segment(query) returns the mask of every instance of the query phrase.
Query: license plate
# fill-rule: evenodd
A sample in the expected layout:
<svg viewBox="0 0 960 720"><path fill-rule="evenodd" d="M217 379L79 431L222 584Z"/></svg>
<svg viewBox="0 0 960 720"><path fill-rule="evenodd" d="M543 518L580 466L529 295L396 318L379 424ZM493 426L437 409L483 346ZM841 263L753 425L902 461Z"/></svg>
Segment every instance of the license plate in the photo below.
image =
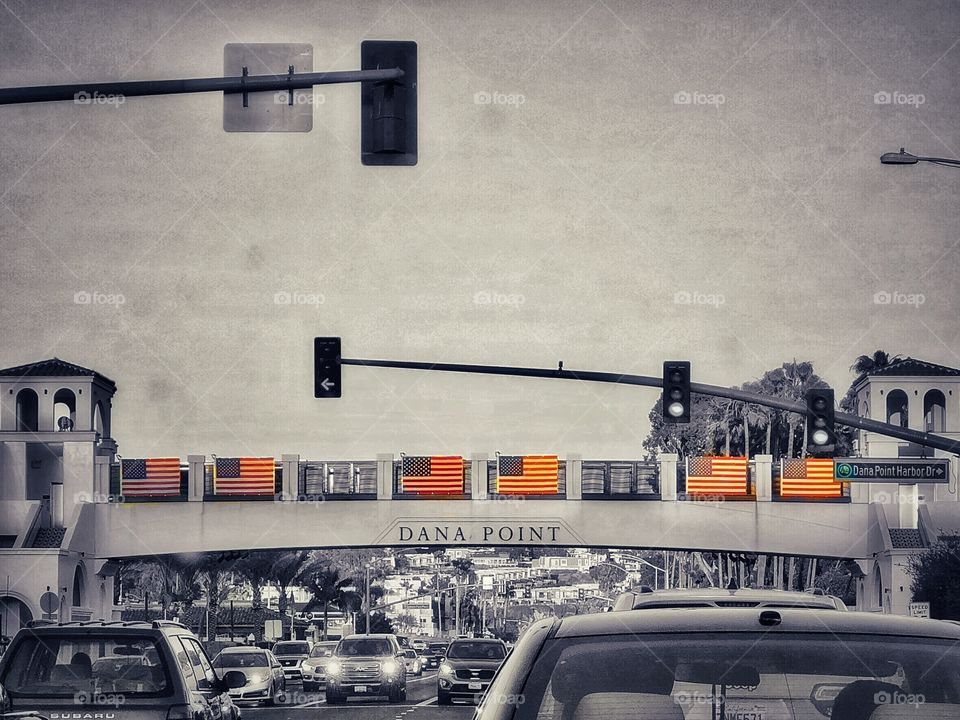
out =
<svg viewBox="0 0 960 720"><path fill-rule="evenodd" d="M478 690L482 689L482 683L480 682L469 682L468 685L468 689L471 690Z"/></svg>
<svg viewBox="0 0 960 720"><path fill-rule="evenodd" d="M367 686L362 685L358 685L354 687L355 692L359 693L363 693L367 692Z"/></svg>

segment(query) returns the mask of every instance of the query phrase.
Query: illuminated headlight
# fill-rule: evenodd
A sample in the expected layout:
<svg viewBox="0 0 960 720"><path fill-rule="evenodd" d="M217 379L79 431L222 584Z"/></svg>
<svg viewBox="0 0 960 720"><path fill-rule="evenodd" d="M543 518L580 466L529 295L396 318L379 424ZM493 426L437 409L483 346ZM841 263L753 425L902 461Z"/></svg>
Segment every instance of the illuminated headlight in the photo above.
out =
<svg viewBox="0 0 960 720"><path fill-rule="evenodd" d="M340 675L341 671L341 667L339 663L334 661L329 663L326 668L327 675L336 676Z"/></svg>
<svg viewBox="0 0 960 720"><path fill-rule="evenodd" d="M397 673L399 669L397 662L393 660L387 660L381 665L383 672L387 675L393 675Z"/></svg>
<svg viewBox="0 0 960 720"><path fill-rule="evenodd" d="M439 671L441 674L452 675L454 671L454 669L450 664L446 663L442 663L439 668Z"/></svg>
<svg viewBox="0 0 960 720"><path fill-rule="evenodd" d="M248 682L253 683L258 683L263 682L266 678L264 674L260 673L252 673L248 678Z"/></svg>

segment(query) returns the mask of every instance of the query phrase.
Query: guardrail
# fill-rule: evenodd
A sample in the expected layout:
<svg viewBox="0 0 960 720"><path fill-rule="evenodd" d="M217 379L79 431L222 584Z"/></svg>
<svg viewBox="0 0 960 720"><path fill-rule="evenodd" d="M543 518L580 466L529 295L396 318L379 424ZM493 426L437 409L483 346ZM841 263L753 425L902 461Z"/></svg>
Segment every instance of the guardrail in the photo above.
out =
<svg viewBox="0 0 960 720"><path fill-rule="evenodd" d="M657 461L623 461L583 460L581 466L581 491L583 499L605 499L660 500L660 467Z"/></svg>

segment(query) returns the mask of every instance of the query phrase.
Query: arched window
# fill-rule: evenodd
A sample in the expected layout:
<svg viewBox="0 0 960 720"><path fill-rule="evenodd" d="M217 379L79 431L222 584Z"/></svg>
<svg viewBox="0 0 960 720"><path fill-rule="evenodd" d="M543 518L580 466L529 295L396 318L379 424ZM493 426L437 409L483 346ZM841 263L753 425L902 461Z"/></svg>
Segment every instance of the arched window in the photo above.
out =
<svg viewBox="0 0 960 720"><path fill-rule="evenodd" d="M900 426L905 428L908 427L908 399L906 393L901 390L894 390L887 394L886 404L887 408L887 423Z"/></svg>
<svg viewBox="0 0 960 720"><path fill-rule="evenodd" d="M924 426L926 431L931 432L944 432L946 423L945 419L946 401L943 392L934 389L927 392L924 397Z"/></svg>
<svg viewBox="0 0 960 720"><path fill-rule="evenodd" d="M18 629L23 627L34 618L32 613L27 605L21 600L15 597L9 596L0 596L0 620L3 624L4 632L8 635L12 636Z"/></svg>
<svg viewBox="0 0 960 720"><path fill-rule="evenodd" d="M21 432L38 432L39 428L38 397L36 392L29 388L24 388L17 393L16 404L16 412L17 430Z"/></svg>
<svg viewBox="0 0 960 720"><path fill-rule="evenodd" d="M76 397L73 391L64 388L57 391L54 396L54 426L59 430L72 430L76 420ZM60 420L66 417L69 422Z"/></svg>
<svg viewBox="0 0 960 720"><path fill-rule="evenodd" d="M83 607L84 585L82 566L78 565L75 570L72 594L72 607Z"/></svg>

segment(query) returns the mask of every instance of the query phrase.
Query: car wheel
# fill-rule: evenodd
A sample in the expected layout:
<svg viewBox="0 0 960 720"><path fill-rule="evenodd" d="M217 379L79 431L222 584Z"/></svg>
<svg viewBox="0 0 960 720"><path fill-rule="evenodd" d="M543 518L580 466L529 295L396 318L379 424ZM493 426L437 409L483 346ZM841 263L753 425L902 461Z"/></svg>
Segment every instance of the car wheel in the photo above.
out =
<svg viewBox="0 0 960 720"><path fill-rule="evenodd" d="M389 703L394 704L401 702L401 692L399 687L395 687L390 690L388 698Z"/></svg>
<svg viewBox="0 0 960 720"><path fill-rule="evenodd" d="M452 704L449 694L442 691L438 691L437 700L437 704L441 706L446 706Z"/></svg>
<svg viewBox="0 0 960 720"><path fill-rule="evenodd" d="M406 701L407 697L406 687L404 686L403 686L400 691L399 695L400 697L400 701Z"/></svg>
<svg viewBox="0 0 960 720"><path fill-rule="evenodd" d="M281 704L285 703L286 699L286 693L285 682L281 684L278 692L275 697L274 704Z"/></svg>

